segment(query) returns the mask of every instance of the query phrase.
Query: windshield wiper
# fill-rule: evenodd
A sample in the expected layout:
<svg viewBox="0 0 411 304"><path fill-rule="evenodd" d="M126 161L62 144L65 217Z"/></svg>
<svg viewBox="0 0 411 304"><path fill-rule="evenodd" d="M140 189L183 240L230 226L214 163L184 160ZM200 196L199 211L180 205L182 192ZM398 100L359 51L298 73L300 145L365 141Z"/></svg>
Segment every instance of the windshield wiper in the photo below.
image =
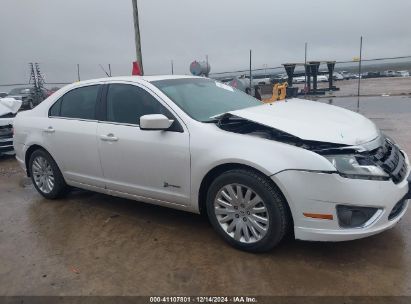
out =
<svg viewBox="0 0 411 304"><path fill-rule="evenodd" d="M235 118L234 117L232 114L228 113L223 113L219 114L212 116L207 120L202 121L200 122L207 123L215 123L220 124L222 120L229 119L231 117ZM239 119L243 120L242 118Z"/></svg>
<svg viewBox="0 0 411 304"><path fill-rule="evenodd" d="M219 119L209 119L211 120L206 120L200 121L203 123L217 123L221 120Z"/></svg>

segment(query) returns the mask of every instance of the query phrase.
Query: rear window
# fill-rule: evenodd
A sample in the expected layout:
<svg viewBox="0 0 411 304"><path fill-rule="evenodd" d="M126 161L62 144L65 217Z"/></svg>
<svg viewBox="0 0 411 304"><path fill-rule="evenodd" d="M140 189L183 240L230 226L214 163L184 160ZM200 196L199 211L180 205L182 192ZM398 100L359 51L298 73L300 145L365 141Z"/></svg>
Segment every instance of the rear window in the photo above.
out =
<svg viewBox="0 0 411 304"><path fill-rule="evenodd" d="M59 101L55 103L51 109L54 113L58 113L58 107L60 107L60 115L54 115L68 118L87 119L92 120L96 119L96 107L99 85L92 85L94 86L81 87L68 92L63 96L61 102L60 100L61 105L58 105ZM54 110L54 105L56 107ZM51 110L50 113L51 116Z"/></svg>
<svg viewBox="0 0 411 304"><path fill-rule="evenodd" d="M49 116L60 116L60 112L61 108L62 98L60 98L57 102L56 101L52 107L51 107L49 112Z"/></svg>

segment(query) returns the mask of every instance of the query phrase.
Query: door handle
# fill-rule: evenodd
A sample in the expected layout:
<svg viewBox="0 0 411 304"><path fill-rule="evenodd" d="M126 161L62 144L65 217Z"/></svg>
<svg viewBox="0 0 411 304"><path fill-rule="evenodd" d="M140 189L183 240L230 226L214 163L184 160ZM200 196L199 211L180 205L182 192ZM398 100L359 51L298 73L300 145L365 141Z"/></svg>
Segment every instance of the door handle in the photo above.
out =
<svg viewBox="0 0 411 304"><path fill-rule="evenodd" d="M48 127L48 128L43 131L46 133L54 133L55 131L55 129L51 126Z"/></svg>
<svg viewBox="0 0 411 304"><path fill-rule="evenodd" d="M114 142L118 141L118 138L113 135L115 134L110 133L106 135L101 135L100 138L102 141L112 142Z"/></svg>

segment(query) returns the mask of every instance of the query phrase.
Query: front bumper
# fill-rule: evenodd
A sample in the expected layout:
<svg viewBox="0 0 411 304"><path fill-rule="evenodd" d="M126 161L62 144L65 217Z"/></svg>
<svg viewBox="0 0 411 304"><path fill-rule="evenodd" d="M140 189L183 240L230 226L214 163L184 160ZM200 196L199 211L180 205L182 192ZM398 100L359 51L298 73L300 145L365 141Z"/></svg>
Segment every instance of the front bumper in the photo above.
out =
<svg viewBox="0 0 411 304"><path fill-rule="evenodd" d="M336 173L322 173L292 170L287 170L272 176L273 181L279 186L288 201L294 221L294 230L296 239L315 241L342 241L358 239L379 233L393 227L404 215L408 208L408 201L405 202L401 211L389 219L390 214L397 203L404 199L411 199L411 176L397 184L390 181L382 181L351 179L342 177ZM336 205L347 205L379 208L381 211L375 219L363 227L357 228L343 228L339 226ZM317 214L332 214L333 220L311 218L304 215L304 213ZM408 169L407 176L411 174Z"/></svg>

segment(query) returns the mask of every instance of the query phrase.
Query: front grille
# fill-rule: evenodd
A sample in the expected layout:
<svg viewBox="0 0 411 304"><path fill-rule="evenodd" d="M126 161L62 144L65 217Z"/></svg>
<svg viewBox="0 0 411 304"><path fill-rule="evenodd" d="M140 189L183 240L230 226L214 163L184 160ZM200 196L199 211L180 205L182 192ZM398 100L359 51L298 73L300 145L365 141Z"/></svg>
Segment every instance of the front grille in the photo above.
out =
<svg viewBox="0 0 411 304"><path fill-rule="evenodd" d="M10 152L14 150L13 146L0 146L0 154L3 153Z"/></svg>
<svg viewBox="0 0 411 304"><path fill-rule="evenodd" d="M13 135L13 129L11 125L7 125L5 126L0 126L0 139L11 138Z"/></svg>
<svg viewBox="0 0 411 304"><path fill-rule="evenodd" d="M8 125L4 125L0 126L0 132L3 130L8 130L12 129L12 125L10 124L6 124Z"/></svg>
<svg viewBox="0 0 411 304"><path fill-rule="evenodd" d="M405 157L398 147L394 144L388 139L386 139L383 145L375 151L375 152L372 156L374 162L383 169L386 173L390 175L394 183L399 183L405 179L407 171L407 166L405 161Z"/></svg>
<svg viewBox="0 0 411 304"><path fill-rule="evenodd" d="M389 215L388 219L391 220L397 217L404 209L406 205L407 200L405 199L403 199L397 203L394 207Z"/></svg>
<svg viewBox="0 0 411 304"><path fill-rule="evenodd" d="M0 148L2 147L13 146L13 139L11 138L7 139L0 140Z"/></svg>

